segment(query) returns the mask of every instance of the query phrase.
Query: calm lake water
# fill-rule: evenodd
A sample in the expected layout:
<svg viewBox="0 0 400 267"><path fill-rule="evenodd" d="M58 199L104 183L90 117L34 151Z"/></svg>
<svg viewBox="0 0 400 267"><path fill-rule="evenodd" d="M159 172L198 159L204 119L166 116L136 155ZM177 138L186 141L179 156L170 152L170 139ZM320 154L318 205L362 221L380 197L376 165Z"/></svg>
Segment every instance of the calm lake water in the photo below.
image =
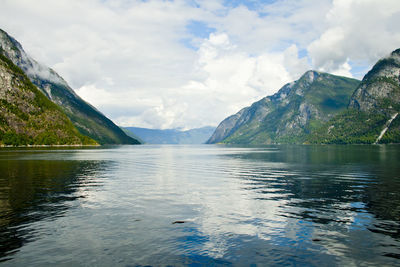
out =
<svg viewBox="0 0 400 267"><path fill-rule="evenodd" d="M234 147L211 145L187 146L123 146L93 149L0 149L0 266L166 266L195 266L199 265L224 266L391 266L400 264L400 146L292 146Z"/></svg>

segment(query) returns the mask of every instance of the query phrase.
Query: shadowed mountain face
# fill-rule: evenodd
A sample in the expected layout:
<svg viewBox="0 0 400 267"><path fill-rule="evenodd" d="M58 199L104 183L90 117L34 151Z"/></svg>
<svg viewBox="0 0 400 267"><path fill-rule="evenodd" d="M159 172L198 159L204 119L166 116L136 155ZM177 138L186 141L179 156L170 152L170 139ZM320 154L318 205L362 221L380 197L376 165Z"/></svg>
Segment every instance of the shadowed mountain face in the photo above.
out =
<svg viewBox="0 0 400 267"><path fill-rule="evenodd" d="M279 90L276 94L266 97L222 121L208 141L208 143L232 143L255 144L284 143L301 143L305 141L307 134L314 130L340 112L346 109L352 94L359 84L358 80L333 75L314 71L308 71L297 81L287 84Z"/></svg>
<svg viewBox="0 0 400 267"><path fill-rule="evenodd" d="M198 128L185 131L181 131L174 129L158 130L160 129L150 129L135 127L125 127L125 130L133 134L132 138L136 136L141 140L146 143L153 144L201 144L205 143L212 134L215 129L216 128L207 126L207 127Z"/></svg>
<svg viewBox="0 0 400 267"><path fill-rule="evenodd" d="M0 53L0 145L12 145L16 146L21 145L96 145L97 143L92 139L79 133L72 123L59 107L44 96L31 82L21 69L16 66L7 58Z"/></svg>
<svg viewBox="0 0 400 267"><path fill-rule="evenodd" d="M79 97L69 86L56 72L49 68L40 64L26 54L21 45L4 31L0 30L0 41L1 53L12 61L16 65L21 68L33 83L53 102L59 105L78 130L83 134L92 138L101 144L138 144L138 141L128 136L117 126L110 120L92 106Z"/></svg>

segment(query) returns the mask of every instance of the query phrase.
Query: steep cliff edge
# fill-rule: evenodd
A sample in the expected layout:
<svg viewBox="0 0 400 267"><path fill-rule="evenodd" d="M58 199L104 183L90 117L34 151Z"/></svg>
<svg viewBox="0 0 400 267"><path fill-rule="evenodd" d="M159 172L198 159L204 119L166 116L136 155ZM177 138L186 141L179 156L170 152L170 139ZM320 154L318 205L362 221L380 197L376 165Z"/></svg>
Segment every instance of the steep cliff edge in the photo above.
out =
<svg viewBox="0 0 400 267"><path fill-rule="evenodd" d="M360 85L354 93L350 101L349 108L354 108L366 112L374 111L386 114L390 114L394 113L400 109L400 49L397 49L388 56L378 61L368 73L364 77Z"/></svg>
<svg viewBox="0 0 400 267"><path fill-rule="evenodd" d="M365 76L359 86L355 91L350 100L348 108L345 112L336 116L307 138L309 143L334 143L338 144L361 143L369 144L378 143L400 143L400 117L396 115L400 112L400 49L397 49L388 56L378 61L373 67Z"/></svg>
<svg viewBox="0 0 400 267"><path fill-rule="evenodd" d="M21 45L16 40L0 29L0 43L1 53L12 61L16 65L21 68L31 81L34 84L42 91L45 96L61 108L80 132L92 138L101 144L138 144L138 141L126 135L122 130L95 108L79 97L66 82L63 78L62 78L53 70L37 62L25 53Z"/></svg>
<svg viewBox="0 0 400 267"><path fill-rule="evenodd" d="M15 146L30 145L96 145L97 143L92 139L79 133L72 123L59 107L46 98L28 78L21 69L16 66L7 58L0 53L0 145L11 145Z"/></svg>

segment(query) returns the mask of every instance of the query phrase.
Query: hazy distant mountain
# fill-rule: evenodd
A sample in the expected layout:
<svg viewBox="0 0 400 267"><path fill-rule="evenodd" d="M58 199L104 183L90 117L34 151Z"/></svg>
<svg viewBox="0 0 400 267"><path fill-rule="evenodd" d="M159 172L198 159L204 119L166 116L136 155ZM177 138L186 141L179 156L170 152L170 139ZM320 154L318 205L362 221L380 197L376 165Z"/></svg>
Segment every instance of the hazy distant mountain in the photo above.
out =
<svg viewBox="0 0 400 267"><path fill-rule="evenodd" d="M0 145L12 145L16 146L23 145L93 145L98 144L92 139L83 135L77 130L69 119L58 106L47 99L29 79L20 68L2 54L0 49Z"/></svg>
<svg viewBox="0 0 400 267"><path fill-rule="evenodd" d="M153 144L202 144L206 142L211 135L215 129L215 127L211 127L207 126L207 127L198 128L185 131L181 131L176 129L168 129L164 130L154 129L141 128L137 127L125 127L123 128L129 131L134 135L138 137L146 143Z"/></svg>
<svg viewBox="0 0 400 267"><path fill-rule="evenodd" d="M138 144L138 141L128 136L117 126L110 120L92 106L79 97L69 86L56 72L49 68L40 64L26 54L21 45L4 31L0 30L0 43L1 53L9 59L16 65L24 71L31 81L34 84L39 88L46 97L56 104L59 105L75 126L81 133L94 139L101 144Z"/></svg>
<svg viewBox="0 0 400 267"><path fill-rule="evenodd" d="M208 143L232 143L255 144L286 143L303 143L306 139L307 135L319 127L324 123L340 112L346 109L352 94L359 84L358 80L315 71L308 71L301 78L294 82L285 85L274 95L266 97L243 109L222 121L208 141Z"/></svg>

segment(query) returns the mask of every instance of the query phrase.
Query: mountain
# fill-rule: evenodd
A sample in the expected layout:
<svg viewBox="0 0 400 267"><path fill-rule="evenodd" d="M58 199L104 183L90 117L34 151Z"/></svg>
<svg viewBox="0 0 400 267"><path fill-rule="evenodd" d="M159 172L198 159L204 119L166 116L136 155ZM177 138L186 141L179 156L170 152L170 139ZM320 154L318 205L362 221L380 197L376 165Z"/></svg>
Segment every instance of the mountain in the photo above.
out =
<svg viewBox="0 0 400 267"><path fill-rule="evenodd" d="M318 128L326 122L342 111L346 110L350 99L355 89L359 85L360 81L348 78L315 71L308 71L296 81L285 85L274 95L265 97L222 121L217 128L207 143L267 144L274 143L303 143L306 139L308 134Z"/></svg>
<svg viewBox="0 0 400 267"><path fill-rule="evenodd" d="M60 107L65 113L75 126L83 135L87 135L101 144L138 144L138 141L126 135L122 130L95 108L79 97L64 80L53 70L40 64L26 54L21 45L4 31L0 30L0 45L2 54L8 58L16 65L21 68L31 81L35 85L40 89L45 96Z"/></svg>
<svg viewBox="0 0 400 267"><path fill-rule="evenodd" d="M354 93L350 101L349 107L357 109L361 111L374 111L386 114L391 114L399 111L400 107L400 49L396 49L389 56L378 61L368 73L364 77L360 85Z"/></svg>
<svg viewBox="0 0 400 267"><path fill-rule="evenodd" d="M0 145L12 145L16 146L21 145L96 145L97 143L92 139L83 135L77 130L69 119L58 106L46 98L29 79L22 70L0 52Z"/></svg>
<svg viewBox="0 0 400 267"><path fill-rule="evenodd" d="M145 141L140 138L132 132L129 130L123 127L120 127L121 130L124 131L125 134L137 140L142 144L146 143Z"/></svg>
<svg viewBox="0 0 400 267"><path fill-rule="evenodd" d="M185 131L181 131L176 129L165 129L167 130L152 129L133 127L125 127L126 130L130 131L133 135L138 137L146 143L153 144L204 144L211 135L215 129L215 127L206 126L201 128L193 129Z"/></svg>
<svg viewBox="0 0 400 267"><path fill-rule="evenodd" d="M353 143L400 143L400 116L398 116L400 109L400 49L397 49L388 56L378 61L366 75L350 99L348 109L343 113L336 116L308 138L308 143L338 143L342 144Z"/></svg>

